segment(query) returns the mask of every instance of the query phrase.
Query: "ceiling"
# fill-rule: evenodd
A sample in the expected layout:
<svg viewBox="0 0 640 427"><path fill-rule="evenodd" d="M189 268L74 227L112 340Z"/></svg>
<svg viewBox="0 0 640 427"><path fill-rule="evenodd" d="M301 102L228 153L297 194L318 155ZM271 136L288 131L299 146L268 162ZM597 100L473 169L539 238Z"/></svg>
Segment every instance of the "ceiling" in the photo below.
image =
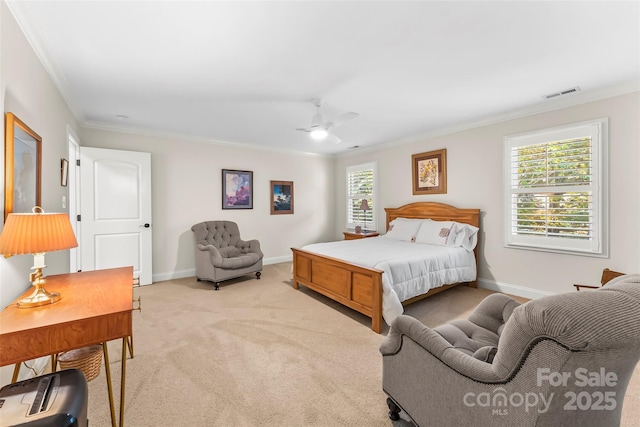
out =
<svg viewBox="0 0 640 427"><path fill-rule="evenodd" d="M136 132L327 155L384 144L402 143L421 137L440 134L606 96L638 90L640 74L640 1L437 2L433 1L258 1L48 1L10 1L6 2L82 126ZM328 119L353 110L361 115L334 130L343 143L313 142L308 134L294 129L309 127L315 109L310 100L314 98L324 99L323 113ZM545 101L543 96L578 86L579 92Z"/></svg>

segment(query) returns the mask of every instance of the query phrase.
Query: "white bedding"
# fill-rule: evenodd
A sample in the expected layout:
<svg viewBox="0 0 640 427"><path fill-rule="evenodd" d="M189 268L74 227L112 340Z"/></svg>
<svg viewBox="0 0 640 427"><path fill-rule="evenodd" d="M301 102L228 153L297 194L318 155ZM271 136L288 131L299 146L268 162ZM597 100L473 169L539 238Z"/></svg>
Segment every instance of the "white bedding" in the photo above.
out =
<svg viewBox="0 0 640 427"><path fill-rule="evenodd" d="M301 248L307 251L343 260L360 266L379 269L385 272L382 276L383 294L383 318L388 325L404 311L401 302L425 293L431 289L447 284L476 280L476 266L474 253L463 248L456 248L394 240L379 236L380 237L312 244Z"/></svg>

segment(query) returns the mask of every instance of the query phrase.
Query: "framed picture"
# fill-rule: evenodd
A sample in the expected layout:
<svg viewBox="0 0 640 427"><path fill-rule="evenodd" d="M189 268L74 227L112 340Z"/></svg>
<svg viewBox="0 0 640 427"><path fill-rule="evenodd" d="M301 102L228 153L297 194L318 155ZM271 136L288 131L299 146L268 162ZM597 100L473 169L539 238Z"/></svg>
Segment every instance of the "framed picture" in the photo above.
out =
<svg viewBox="0 0 640 427"><path fill-rule="evenodd" d="M41 200L42 142L42 138L28 126L12 113L6 113L5 148L5 209L4 216L5 220L9 213L30 213L35 206L40 206Z"/></svg>
<svg viewBox="0 0 640 427"><path fill-rule="evenodd" d="M447 194L446 149L439 150L412 155L412 173L413 195L434 194Z"/></svg>
<svg viewBox="0 0 640 427"><path fill-rule="evenodd" d="M68 183L68 162L65 158L61 159L61 186L66 187Z"/></svg>
<svg viewBox="0 0 640 427"><path fill-rule="evenodd" d="M271 191L271 215L280 214L294 214L294 198L293 181L270 181Z"/></svg>
<svg viewBox="0 0 640 427"><path fill-rule="evenodd" d="M248 171L230 170L222 169L222 209L253 209L253 171Z"/></svg>

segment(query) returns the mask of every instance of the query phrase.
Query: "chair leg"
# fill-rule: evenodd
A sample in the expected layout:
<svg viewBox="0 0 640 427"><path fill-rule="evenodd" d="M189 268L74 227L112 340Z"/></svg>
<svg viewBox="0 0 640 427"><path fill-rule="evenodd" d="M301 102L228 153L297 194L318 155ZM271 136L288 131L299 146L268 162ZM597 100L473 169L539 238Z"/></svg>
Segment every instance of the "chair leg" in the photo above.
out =
<svg viewBox="0 0 640 427"><path fill-rule="evenodd" d="M256 278L259 280L261 277L261 272L256 272L255 275L256 273Z"/></svg>
<svg viewBox="0 0 640 427"><path fill-rule="evenodd" d="M395 421L399 420L399 413L401 409L398 406L391 398L387 398L386 402L389 409L389 411L388 415L391 420Z"/></svg>

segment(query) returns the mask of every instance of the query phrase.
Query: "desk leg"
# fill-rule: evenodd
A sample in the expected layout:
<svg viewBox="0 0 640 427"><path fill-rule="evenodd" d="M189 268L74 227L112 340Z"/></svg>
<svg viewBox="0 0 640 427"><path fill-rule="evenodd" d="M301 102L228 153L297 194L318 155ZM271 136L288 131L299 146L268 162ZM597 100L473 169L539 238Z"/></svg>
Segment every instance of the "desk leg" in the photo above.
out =
<svg viewBox="0 0 640 427"><path fill-rule="evenodd" d="M122 348L121 371L121 384L120 407L120 422L119 426L122 427L124 426L124 420L125 398L125 391L126 369L127 351L129 340L126 336L122 340Z"/></svg>
<svg viewBox="0 0 640 427"><path fill-rule="evenodd" d="M112 423L112 427L116 427L115 409L114 404L112 386L110 367L108 355L107 342L102 342L105 365L105 368L107 380L108 394L110 406L111 419Z"/></svg>
<svg viewBox="0 0 640 427"><path fill-rule="evenodd" d="M12 378L11 382L13 383L17 382L21 366L21 362L15 364Z"/></svg>
<svg viewBox="0 0 640 427"><path fill-rule="evenodd" d="M130 357L132 358L134 357L133 350L133 337L132 335L127 338L127 344L129 351Z"/></svg>

